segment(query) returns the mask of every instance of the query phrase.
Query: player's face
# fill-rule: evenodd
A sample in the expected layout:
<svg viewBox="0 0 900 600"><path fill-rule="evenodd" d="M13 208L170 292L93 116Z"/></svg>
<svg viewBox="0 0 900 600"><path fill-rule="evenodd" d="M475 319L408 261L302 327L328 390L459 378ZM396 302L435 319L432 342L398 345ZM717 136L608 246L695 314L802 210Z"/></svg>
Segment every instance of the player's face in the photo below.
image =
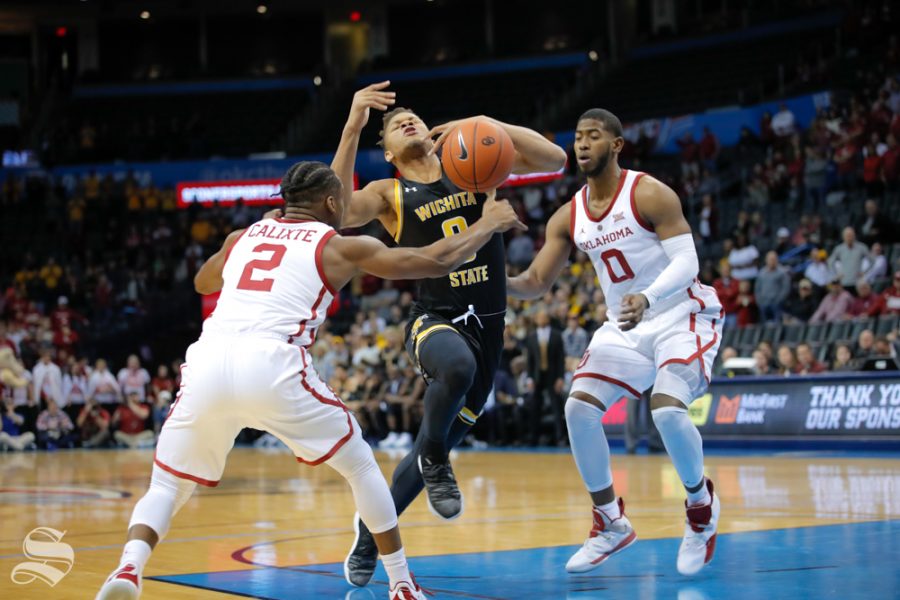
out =
<svg viewBox="0 0 900 600"><path fill-rule="evenodd" d="M432 140L427 135L429 130L425 123L413 113L400 113L392 118L385 132L384 141L385 155L388 161L393 161L395 157L402 159L408 156L423 154L430 150L433 144Z"/></svg>
<svg viewBox="0 0 900 600"><path fill-rule="evenodd" d="M589 177L596 177L602 174L615 155L621 150L624 140L620 137L616 137L607 132L602 122L594 119L584 119L578 123L575 135L574 149L579 169Z"/></svg>

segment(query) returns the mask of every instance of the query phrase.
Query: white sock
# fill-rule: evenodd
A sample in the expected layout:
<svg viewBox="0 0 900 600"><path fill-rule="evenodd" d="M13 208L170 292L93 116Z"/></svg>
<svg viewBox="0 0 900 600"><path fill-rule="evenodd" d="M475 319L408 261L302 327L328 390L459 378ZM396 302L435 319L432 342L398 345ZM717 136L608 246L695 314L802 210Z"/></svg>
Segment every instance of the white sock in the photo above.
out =
<svg viewBox="0 0 900 600"><path fill-rule="evenodd" d="M601 421L604 413L600 408L590 403L571 397L565 403L565 414L571 448L578 470L589 492L601 491L611 486L613 481L610 465L610 452Z"/></svg>
<svg viewBox="0 0 900 600"><path fill-rule="evenodd" d="M606 504L600 505L595 505L596 508L604 513L610 520L614 520L622 516L619 507L618 499L616 499L611 502Z"/></svg>
<svg viewBox="0 0 900 600"><path fill-rule="evenodd" d="M652 411L652 417L674 466L685 488L694 488L700 485L700 489L696 492L688 494L688 504L692 505L709 503L710 497L705 484L701 485L704 481L702 439L695 425L691 422L686 409L672 406L666 406Z"/></svg>
<svg viewBox="0 0 900 600"><path fill-rule="evenodd" d="M408 565L403 547L399 550L390 554L381 556L381 560L389 578L391 588L397 583L401 581L411 581Z"/></svg>
<svg viewBox="0 0 900 600"><path fill-rule="evenodd" d="M121 559L121 564L129 563L134 564L142 571L152 552L150 545L146 541L140 540L130 540L125 544Z"/></svg>

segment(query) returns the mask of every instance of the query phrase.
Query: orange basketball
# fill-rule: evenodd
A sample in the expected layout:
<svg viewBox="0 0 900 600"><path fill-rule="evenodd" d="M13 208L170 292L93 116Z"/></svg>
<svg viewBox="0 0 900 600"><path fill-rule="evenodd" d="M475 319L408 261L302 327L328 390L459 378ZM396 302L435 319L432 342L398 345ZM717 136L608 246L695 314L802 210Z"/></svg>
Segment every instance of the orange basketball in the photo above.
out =
<svg viewBox="0 0 900 600"><path fill-rule="evenodd" d="M452 182L460 188L477 193L495 189L507 179L512 170L515 154L515 150L511 139L504 129L487 119L479 117L463 121L450 133L442 148L441 160L444 171Z"/></svg>

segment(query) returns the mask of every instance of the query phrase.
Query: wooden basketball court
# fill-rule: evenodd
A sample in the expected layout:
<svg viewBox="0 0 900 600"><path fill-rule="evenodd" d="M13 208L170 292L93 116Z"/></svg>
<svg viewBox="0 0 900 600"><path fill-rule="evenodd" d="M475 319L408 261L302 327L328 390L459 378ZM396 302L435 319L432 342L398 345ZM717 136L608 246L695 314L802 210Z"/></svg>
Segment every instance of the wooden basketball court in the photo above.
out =
<svg viewBox="0 0 900 600"><path fill-rule="evenodd" d="M614 456L615 481L641 541L591 574L573 578L564 572L565 561L590 530L589 501L568 452L495 452L460 452L454 462L466 501L466 513L455 523L438 522L420 497L400 519L406 548L421 584L443 598L590 598L630 592L642 597L722 597L760 597L793 588L810 597L894 597L900 584L897 566L900 507L900 462L895 454L775 453L719 452L708 457L708 471L722 500L721 533L718 550L716 560L695 579L683 578L675 571L675 553L683 528L682 487L666 456ZM355 591L343 581L340 565L352 540L353 501L348 485L329 467L299 466L287 452L239 448L232 451L222 483L216 489L202 489L179 513L165 542L158 547L145 572L143 599L286 598L386 598L383 572L365 589ZM152 460L152 451L75 451L0 454L0 599L91 599L118 559L133 504L145 491ZM12 581L13 567L28 560L23 553L23 539L38 526L60 530L75 552L72 569L53 589L39 579L23 586ZM400 457L381 453L378 460L388 476Z"/></svg>

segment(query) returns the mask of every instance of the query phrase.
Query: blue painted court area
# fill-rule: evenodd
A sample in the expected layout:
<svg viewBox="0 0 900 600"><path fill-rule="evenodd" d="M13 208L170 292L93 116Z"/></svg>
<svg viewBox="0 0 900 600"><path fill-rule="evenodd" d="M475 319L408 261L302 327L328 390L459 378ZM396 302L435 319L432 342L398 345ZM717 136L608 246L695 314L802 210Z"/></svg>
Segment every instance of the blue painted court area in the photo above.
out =
<svg viewBox="0 0 900 600"><path fill-rule="evenodd" d="M674 568L679 539L642 540L591 574L569 577L562 568L576 547L572 546L413 558L410 563L421 585L435 593L436 597L505 600L564 598L576 600L598 598L676 598L680 600L788 598L883 599L900 597L900 520L719 535L716 560L695 578L681 577ZM359 600L386 597L386 578L380 566L371 585L364 589L353 589L344 582L340 564L333 564L151 577L150 579L262 599L280 600L313 597Z"/></svg>

